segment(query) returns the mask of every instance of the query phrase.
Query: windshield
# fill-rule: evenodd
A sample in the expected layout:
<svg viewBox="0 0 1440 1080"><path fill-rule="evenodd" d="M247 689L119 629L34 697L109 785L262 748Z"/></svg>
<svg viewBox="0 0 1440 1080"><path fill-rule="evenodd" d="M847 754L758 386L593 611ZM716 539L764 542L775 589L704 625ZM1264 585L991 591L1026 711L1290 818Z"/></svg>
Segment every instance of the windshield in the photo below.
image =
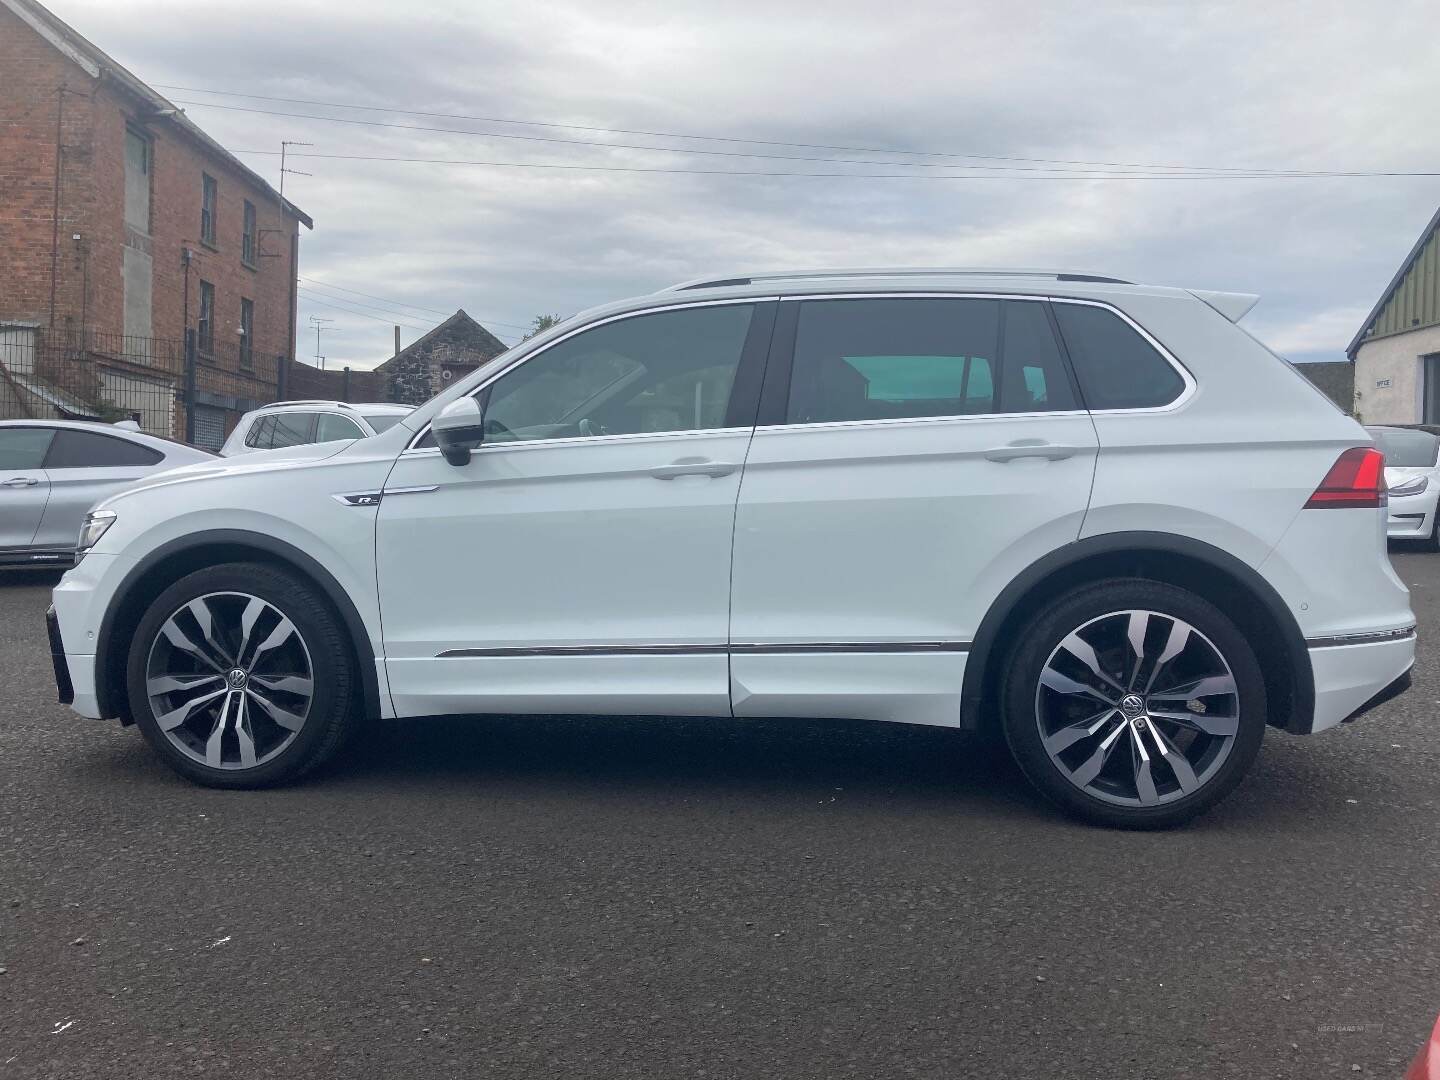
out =
<svg viewBox="0 0 1440 1080"><path fill-rule="evenodd" d="M1440 437L1421 431L1387 429L1367 429L1385 456L1386 466L1411 467L1429 467L1437 464L1437 453L1440 449Z"/></svg>
<svg viewBox="0 0 1440 1080"><path fill-rule="evenodd" d="M387 414L366 415L362 418L369 424L376 434L382 433L400 421L404 414L386 413Z"/></svg>

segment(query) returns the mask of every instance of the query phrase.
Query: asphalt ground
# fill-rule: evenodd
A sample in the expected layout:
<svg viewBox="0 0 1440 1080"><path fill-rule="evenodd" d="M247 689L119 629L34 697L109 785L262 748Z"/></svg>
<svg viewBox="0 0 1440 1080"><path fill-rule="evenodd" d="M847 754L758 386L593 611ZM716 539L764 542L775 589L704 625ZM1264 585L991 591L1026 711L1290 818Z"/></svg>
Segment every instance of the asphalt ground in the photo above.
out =
<svg viewBox="0 0 1440 1080"><path fill-rule="evenodd" d="M80 719L56 703L41 619L54 578L10 574L0 588L0 1077L716 1077L1269 1077L1398 1076L1440 1013L1440 670L1440 556L1404 552L1394 562L1411 589L1422 630L1414 689L1350 726L1308 739L1270 733L1250 779L1219 809L1186 829L1158 834L1115 833L1068 822L1031 794L1006 758L949 731L851 723L535 718L448 719L387 726L323 774L293 789L234 794L191 787L160 764L133 729Z"/></svg>

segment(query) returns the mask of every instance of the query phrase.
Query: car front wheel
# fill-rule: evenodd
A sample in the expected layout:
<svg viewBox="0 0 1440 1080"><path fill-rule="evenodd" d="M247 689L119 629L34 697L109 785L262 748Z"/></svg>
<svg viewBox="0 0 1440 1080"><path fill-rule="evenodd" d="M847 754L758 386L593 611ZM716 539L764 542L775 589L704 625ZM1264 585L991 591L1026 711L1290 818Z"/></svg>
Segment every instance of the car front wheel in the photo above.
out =
<svg viewBox="0 0 1440 1080"><path fill-rule="evenodd" d="M1132 828L1162 828L1182 823L1214 805L1237 785L1255 758L1263 737L1267 706L1263 679L1253 650L1238 627L1210 603L1186 589L1143 579L1113 579L1084 586L1062 597L1031 622L1011 654L1002 682L1005 737L1020 767L1036 787L1071 814L1104 825Z"/></svg>
<svg viewBox="0 0 1440 1080"><path fill-rule="evenodd" d="M296 779L331 756L352 724L357 701L356 674L342 624L324 596L309 581L275 566L236 563L201 569L182 578L155 598L134 632L128 662L128 691L132 714L148 742L178 773L207 786L238 788L265 787Z"/></svg>

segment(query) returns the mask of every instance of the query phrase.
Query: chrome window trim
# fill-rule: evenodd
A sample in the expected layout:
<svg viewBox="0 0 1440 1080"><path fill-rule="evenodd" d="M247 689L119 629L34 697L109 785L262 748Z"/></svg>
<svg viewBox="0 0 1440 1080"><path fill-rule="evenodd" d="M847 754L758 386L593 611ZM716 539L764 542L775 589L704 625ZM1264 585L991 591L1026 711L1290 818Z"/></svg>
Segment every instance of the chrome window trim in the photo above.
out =
<svg viewBox="0 0 1440 1080"><path fill-rule="evenodd" d="M523 364L543 355L556 346L584 332L618 321L663 312L713 306L753 306L779 300L777 296L750 297L706 300L674 304L661 303L613 315L577 326L539 349L519 357L469 390L462 396L475 397L495 382ZM676 432L630 433L619 435L526 440L504 445L550 445L588 442L640 435L675 435L692 433L692 428ZM439 453L438 448L417 446L431 432L428 421L413 437L402 452L402 456L413 453ZM747 428L707 429L713 431L750 430Z"/></svg>
<svg viewBox="0 0 1440 1080"><path fill-rule="evenodd" d="M933 298L1007 300L1100 307L1118 316L1158 352L1181 378L1185 388L1167 405L1119 409L1077 409L1018 413L1008 412L821 422L813 424L793 423L757 426L756 433L801 429L825 430L929 422L984 421L1090 416L1121 416L1165 414L1185 407L1198 391L1198 384L1189 369L1163 344L1125 311L1106 301L1028 293L976 292L959 290L898 292L890 291L812 292L710 300L679 304L660 304L614 315L575 328L535 352L518 358L464 395L474 397L505 374L577 334L619 320L671 310L722 305L799 302L816 300ZM568 445L633 436L619 435L530 440L506 445ZM408 443L402 455L440 454L438 448L417 446L431 431L428 422ZM710 432L748 430L744 428L724 428ZM635 434L685 434L689 432Z"/></svg>

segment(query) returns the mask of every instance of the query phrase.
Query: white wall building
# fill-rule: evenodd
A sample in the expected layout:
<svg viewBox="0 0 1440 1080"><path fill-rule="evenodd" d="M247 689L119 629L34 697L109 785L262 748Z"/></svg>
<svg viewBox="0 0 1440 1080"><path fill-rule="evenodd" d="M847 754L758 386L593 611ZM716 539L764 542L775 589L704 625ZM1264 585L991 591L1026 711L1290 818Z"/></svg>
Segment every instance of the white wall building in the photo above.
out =
<svg viewBox="0 0 1440 1080"><path fill-rule="evenodd" d="M1355 365L1355 414L1366 424L1440 424L1440 211L1436 212L1346 350Z"/></svg>

